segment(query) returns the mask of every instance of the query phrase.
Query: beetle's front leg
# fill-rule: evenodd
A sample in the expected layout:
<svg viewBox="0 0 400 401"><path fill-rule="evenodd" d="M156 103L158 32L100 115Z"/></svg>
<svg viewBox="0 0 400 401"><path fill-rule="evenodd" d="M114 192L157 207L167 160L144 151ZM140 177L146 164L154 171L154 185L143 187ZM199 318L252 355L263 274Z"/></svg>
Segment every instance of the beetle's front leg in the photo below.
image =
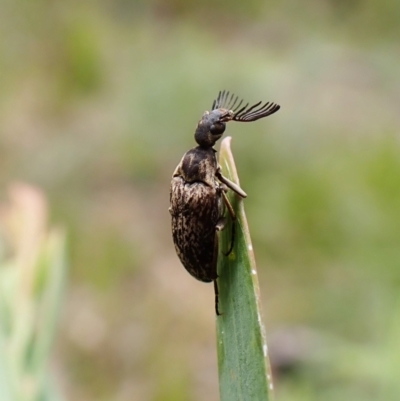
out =
<svg viewBox="0 0 400 401"><path fill-rule="evenodd" d="M238 185L231 181L229 179L222 175L221 168L219 165L217 168L216 174L215 174L218 179L242 198L246 198L248 196L247 195Z"/></svg>

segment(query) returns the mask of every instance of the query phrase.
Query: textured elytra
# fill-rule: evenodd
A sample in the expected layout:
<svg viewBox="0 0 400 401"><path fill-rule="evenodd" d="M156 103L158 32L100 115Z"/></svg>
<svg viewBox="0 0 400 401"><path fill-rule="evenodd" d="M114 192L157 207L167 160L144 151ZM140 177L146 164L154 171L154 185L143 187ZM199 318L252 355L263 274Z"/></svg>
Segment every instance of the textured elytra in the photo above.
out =
<svg viewBox="0 0 400 401"><path fill-rule="evenodd" d="M221 197L222 186L215 178L217 163L213 148L205 149L194 148L185 154L175 172L171 183L170 202L170 210L172 221L172 231L174 244L177 254L183 265L191 275L203 282L209 282L217 279L216 262L218 249L216 228L223 214L223 205Z"/></svg>
<svg viewBox="0 0 400 401"><path fill-rule="evenodd" d="M218 222L220 216L218 204L220 199L216 195L216 190L202 183L197 182L189 184L184 182L182 178L176 176L172 183L172 195L181 198L174 198L171 203L171 212L177 215L172 214L172 230L173 238L177 254L182 263L189 273L200 281L209 282L217 278L215 259L215 228Z"/></svg>

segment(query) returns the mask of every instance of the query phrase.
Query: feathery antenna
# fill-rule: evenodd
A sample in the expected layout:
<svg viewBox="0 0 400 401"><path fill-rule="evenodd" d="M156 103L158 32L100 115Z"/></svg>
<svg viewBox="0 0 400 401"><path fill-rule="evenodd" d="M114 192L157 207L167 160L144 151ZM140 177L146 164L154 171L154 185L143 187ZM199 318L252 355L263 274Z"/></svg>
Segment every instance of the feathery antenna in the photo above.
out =
<svg viewBox="0 0 400 401"><path fill-rule="evenodd" d="M212 106L212 110L220 108L223 108L234 111L234 115L231 121L248 122L255 121L261 118L266 117L274 113L280 109L280 106L272 102L267 102L263 106L261 101L250 107L248 107L249 103L241 108L240 107L244 101L242 100L236 105L239 98L232 93L231 96L229 91L224 90L219 92L217 99L215 99Z"/></svg>

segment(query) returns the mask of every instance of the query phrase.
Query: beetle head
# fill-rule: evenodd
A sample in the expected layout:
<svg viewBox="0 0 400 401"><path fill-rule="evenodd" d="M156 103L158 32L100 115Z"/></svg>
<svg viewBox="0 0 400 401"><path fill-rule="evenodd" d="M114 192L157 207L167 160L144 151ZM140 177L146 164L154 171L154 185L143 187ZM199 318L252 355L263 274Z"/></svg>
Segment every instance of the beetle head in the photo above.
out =
<svg viewBox="0 0 400 401"><path fill-rule="evenodd" d="M238 103L239 98L225 91L220 91L217 98L213 103L212 108L210 112L206 111L203 115L197 126L195 133L195 139L198 144L203 147L212 147L220 139L226 128L226 122L230 121L247 122L255 121L261 118L269 116L279 110L280 106L271 102L267 102L263 106L261 101L252 106L248 107L249 103L242 107L243 99Z"/></svg>
<svg viewBox="0 0 400 401"><path fill-rule="evenodd" d="M215 109L209 112L207 110L203 115L196 128L195 135L195 139L198 144L203 147L211 147L220 139L223 134L225 130L226 126L225 122L230 121L233 114L232 111L220 108L222 109Z"/></svg>

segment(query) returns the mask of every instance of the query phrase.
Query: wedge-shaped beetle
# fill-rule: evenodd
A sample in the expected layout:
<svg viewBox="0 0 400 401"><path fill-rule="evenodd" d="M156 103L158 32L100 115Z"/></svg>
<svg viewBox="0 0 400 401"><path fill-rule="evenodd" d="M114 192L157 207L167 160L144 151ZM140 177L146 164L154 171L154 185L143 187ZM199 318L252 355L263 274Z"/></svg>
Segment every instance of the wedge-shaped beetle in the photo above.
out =
<svg viewBox="0 0 400 401"><path fill-rule="evenodd" d="M225 206L232 219L232 236L230 249L224 255L229 255L233 248L235 220L236 216L226 194L229 188L243 199L248 195L237 185L222 175L221 170L216 158L216 151L213 147L225 131L227 121L250 122L270 115L279 110L280 106L269 102L264 105L260 102L250 107L248 103L242 107L243 99L238 104L238 97L222 90L214 101L211 110L204 113L196 128L194 136L198 146L186 152L173 174L170 191L170 212L172 220L172 234L177 254L186 270L197 279L204 282L214 282L216 315L220 315L218 307L217 263L218 251L218 232L224 229L226 220L224 216Z"/></svg>

